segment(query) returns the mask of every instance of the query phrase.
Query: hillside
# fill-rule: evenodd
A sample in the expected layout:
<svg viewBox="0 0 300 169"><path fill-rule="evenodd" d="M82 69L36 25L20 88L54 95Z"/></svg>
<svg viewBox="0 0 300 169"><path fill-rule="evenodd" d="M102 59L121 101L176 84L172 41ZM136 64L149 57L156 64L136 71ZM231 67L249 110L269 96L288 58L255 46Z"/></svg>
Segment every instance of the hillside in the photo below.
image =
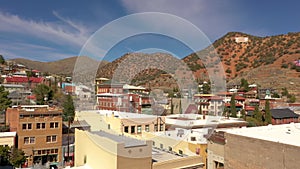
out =
<svg viewBox="0 0 300 169"><path fill-rule="evenodd" d="M279 69L284 68L292 68L291 63L299 58L300 58L300 33L291 33L284 35L273 36L267 37L258 37L242 33L236 32L232 32L227 34L218 40L213 43L215 50L221 59L223 64L224 69L228 80L231 80L247 71L252 70L261 66L266 65L270 65ZM195 67L195 65L200 65L202 64L201 60L197 58L196 54L192 54L184 58L185 62L192 67L195 73L202 71L201 67ZM241 42L237 43L234 39L238 37L247 37L249 41L245 42ZM208 56L213 52L208 48L196 53L200 55L205 51L209 51Z"/></svg>
<svg viewBox="0 0 300 169"><path fill-rule="evenodd" d="M231 32L216 41L210 46L196 53L193 53L182 59L194 73L195 77L199 80L208 80L206 67L211 67L216 72L221 71L216 67L217 63L217 57L220 57L227 80L229 82L235 79L239 79L247 74L251 74L251 78L247 76L251 82L258 82L261 76L265 82L261 82L263 87L271 78L270 74L263 75L260 71L256 71L262 69L274 69L284 71L287 76L282 76L284 82L286 78L295 78L299 77L299 73L295 69L292 62L300 58L300 33L291 33L284 35L265 37L259 37L237 32ZM160 76L165 74L163 71L155 70L145 70L135 76L133 82L137 84L151 84L151 86L167 87L174 87L174 79L170 78L170 76ZM113 75L119 64L123 62L123 60L135 54L127 54L103 67L98 74L98 76L112 78ZM240 38L245 37L249 38L247 42L236 42L235 38ZM161 58L164 58L166 54L160 53ZM131 66L129 70L133 71L135 67ZM169 62L164 60L163 60L160 62Z"/></svg>
<svg viewBox="0 0 300 169"><path fill-rule="evenodd" d="M251 83L255 83L263 88L267 88L271 87L277 89L279 93L281 88L285 87L292 93L297 95L298 100L300 100L299 84L300 76L300 66L295 66L294 62L300 58L300 33L290 33L282 35L262 37L253 36L248 34L237 32L230 32L225 35L203 50L190 54L181 60L176 58L169 54L163 53L155 53L151 54L139 53L128 53L110 63L103 63L98 70L97 77L101 77L112 78L117 81L121 81L134 84L165 89L170 89L177 88L178 81L189 84L193 81L209 80L207 73L209 67L215 76L221 73L219 72L224 70L228 84L239 83L240 78L245 78ZM54 62L45 63L29 61L22 59L17 59L18 62L34 69L38 69L44 72L71 74L77 57L75 57ZM219 58L223 68L217 67ZM192 79L193 75L189 74L192 71L196 79Z"/></svg>
<svg viewBox="0 0 300 169"><path fill-rule="evenodd" d="M56 61L52 62L44 62L34 61L26 59L19 58L17 59L13 59L11 60L17 63L22 64L29 68L30 69L36 69L42 72L46 72L56 74L58 74L70 76L72 75L75 63L76 63L77 57L75 56L76 57L72 57ZM109 63L105 61L101 61L103 65L107 63Z"/></svg>

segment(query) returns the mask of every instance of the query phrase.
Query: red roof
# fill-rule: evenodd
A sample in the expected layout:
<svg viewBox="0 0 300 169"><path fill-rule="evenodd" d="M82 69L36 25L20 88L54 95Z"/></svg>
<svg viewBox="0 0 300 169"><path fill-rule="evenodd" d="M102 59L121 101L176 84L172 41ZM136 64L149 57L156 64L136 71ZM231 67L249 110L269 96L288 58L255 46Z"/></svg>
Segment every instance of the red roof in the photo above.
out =
<svg viewBox="0 0 300 169"><path fill-rule="evenodd" d="M244 101L246 99L244 97L236 95L235 98L235 100L240 100Z"/></svg>
<svg viewBox="0 0 300 169"><path fill-rule="evenodd" d="M28 77L20 77L22 76L18 77L15 76L11 77L6 77L6 82L9 83L27 83L28 81ZM44 79L43 77L30 77L29 80L33 83L42 83Z"/></svg>
<svg viewBox="0 0 300 169"><path fill-rule="evenodd" d="M34 95L30 95L26 97L28 98L27 99L35 100L36 98L36 96Z"/></svg>
<svg viewBox="0 0 300 169"><path fill-rule="evenodd" d="M223 98L219 96L213 96L209 98L207 99L209 100L223 100Z"/></svg>
<svg viewBox="0 0 300 169"><path fill-rule="evenodd" d="M254 111L255 109L255 107L251 106L245 106L245 110L248 111Z"/></svg>
<svg viewBox="0 0 300 169"><path fill-rule="evenodd" d="M237 103L236 104L235 103L236 107L242 107L242 105ZM226 108L227 107L230 107L230 103L225 103Z"/></svg>

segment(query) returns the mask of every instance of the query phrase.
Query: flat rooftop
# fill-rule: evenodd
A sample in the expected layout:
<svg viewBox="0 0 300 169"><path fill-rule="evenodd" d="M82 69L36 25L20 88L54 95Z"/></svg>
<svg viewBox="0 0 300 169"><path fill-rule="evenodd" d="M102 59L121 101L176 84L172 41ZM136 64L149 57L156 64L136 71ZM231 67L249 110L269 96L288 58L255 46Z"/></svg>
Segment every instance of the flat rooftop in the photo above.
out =
<svg viewBox="0 0 300 169"><path fill-rule="evenodd" d="M119 118L122 119L135 119L142 118L140 119L149 118L156 118L158 117L154 115L142 114L137 113L123 112L118 111L106 110L97 110L98 114L103 115L114 115L114 116Z"/></svg>
<svg viewBox="0 0 300 169"><path fill-rule="evenodd" d="M238 118L226 118L222 116L212 116L206 115L204 119L203 116L204 115L194 114L175 114L177 115L172 115L166 116L166 124L185 128L188 127L192 128L193 127L201 127L217 125L228 124L242 124L246 123L245 121Z"/></svg>
<svg viewBox="0 0 300 169"><path fill-rule="evenodd" d="M16 132L0 132L0 137L15 137L16 136Z"/></svg>
<svg viewBox="0 0 300 169"><path fill-rule="evenodd" d="M160 162L176 159L182 158L182 156L173 152L164 151L157 148L153 148L152 151L152 159L156 161L154 162Z"/></svg>
<svg viewBox="0 0 300 169"><path fill-rule="evenodd" d="M263 126L259 127L243 128L233 129L229 129L225 131L227 133L253 138L269 141L276 142L284 144L292 145L300 147L300 123L289 123L291 124L273 125Z"/></svg>
<svg viewBox="0 0 300 169"><path fill-rule="evenodd" d="M175 128L175 130L171 130L159 132L156 132L152 133L155 134L157 136L171 138L179 141L184 140L190 143L197 144L207 144L206 134L207 135L209 135L209 128L193 129L187 129L179 128ZM194 140L190 139L193 138Z"/></svg>
<svg viewBox="0 0 300 169"><path fill-rule="evenodd" d="M107 138L114 141L118 143L124 143L124 146L127 147L143 146L147 145L146 142L147 141L144 141L132 138L122 135L113 134L102 131L94 131L89 133L93 134L98 135L98 136Z"/></svg>

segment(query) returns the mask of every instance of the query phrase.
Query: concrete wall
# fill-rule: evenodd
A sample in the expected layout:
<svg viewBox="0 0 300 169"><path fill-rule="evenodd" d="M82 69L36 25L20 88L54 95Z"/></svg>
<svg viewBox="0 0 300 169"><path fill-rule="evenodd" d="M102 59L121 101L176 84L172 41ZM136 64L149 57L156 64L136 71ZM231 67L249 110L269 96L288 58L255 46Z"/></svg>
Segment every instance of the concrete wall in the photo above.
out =
<svg viewBox="0 0 300 169"><path fill-rule="evenodd" d="M293 146L280 143L273 142L267 141L235 135L226 133L225 135L227 142L225 146L225 168L228 169L285 169L283 168L290 169L299 168L300 164L300 147Z"/></svg>
<svg viewBox="0 0 300 169"><path fill-rule="evenodd" d="M167 161L159 162L153 164L153 168L151 169L167 169L182 168L186 166L194 166L192 165L198 166L198 165L201 161L202 160L200 156L188 156L190 157L186 157L178 159L171 160ZM203 168L201 167L199 166L199 168Z"/></svg>
<svg viewBox="0 0 300 169"><path fill-rule="evenodd" d="M224 145L212 142L208 142L208 148L207 157L208 161L207 162L207 169L216 169L215 163L217 162L220 163L224 164L224 157L225 153L224 151L225 147Z"/></svg>

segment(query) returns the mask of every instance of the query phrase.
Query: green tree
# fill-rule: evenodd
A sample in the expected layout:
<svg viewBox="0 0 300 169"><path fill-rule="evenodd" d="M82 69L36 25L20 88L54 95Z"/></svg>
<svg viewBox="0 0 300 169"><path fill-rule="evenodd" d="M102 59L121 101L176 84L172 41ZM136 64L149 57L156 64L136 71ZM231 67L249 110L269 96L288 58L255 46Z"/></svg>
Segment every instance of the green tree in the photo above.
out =
<svg viewBox="0 0 300 169"><path fill-rule="evenodd" d="M222 115L227 118L229 118L229 113L230 109L229 108L225 106L223 112L223 114Z"/></svg>
<svg viewBox="0 0 300 169"><path fill-rule="evenodd" d="M5 60L3 56L1 54L0 56L0 64L5 64Z"/></svg>
<svg viewBox="0 0 300 169"><path fill-rule="evenodd" d="M75 114L75 109L72 96L70 95L65 95L65 97L62 107L63 105L63 121L68 121L69 119L72 123L73 122Z"/></svg>
<svg viewBox="0 0 300 169"><path fill-rule="evenodd" d="M254 117L257 121L257 125L261 125L262 121L262 114L259 110L258 106L256 106L254 112Z"/></svg>
<svg viewBox="0 0 300 169"><path fill-rule="evenodd" d="M183 112L182 107L181 100L180 98L179 107L179 114L182 114L183 113L182 110Z"/></svg>
<svg viewBox="0 0 300 169"><path fill-rule="evenodd" d="M209 94L211 89L211 87L209 83L204 83L202 88L203 90L202 89L203 94Z"/></svg>
<svg viewBox="0 0 300 169"><path fill-rule="evenodd" d="M265 119L267 124L272 124L272 117L270 109L270 104L268 99L265 103Z"/></svg>
<svg viewBox="0 0 300 169"><path fill-rule="evenodd" d="M36 98L37 104L42 105L46 104L48 100L52 100L53 95L53 91L50 88L50 87L44 84L40 84L38 85L37 85L33 92L36 96Z"/></svg>
<svg viewBox="0 0 300 169"><path fill-rule="evenodd" d="M288 102L291 103L295 103L296 101L296 99L295 95L291 94L289 94L288 97Z"/></svg>
<svg viewBox="0 0 300 169"><path fill-rule="evenodd" d="M246 120L246 113L244 109L242 109L241 112L241 118L245 120Z"/></svg>
<svg viewBox="0 0 300 169"><path fill-rule="evenodd" d="M229 116L233 117L237 117L237 112L235 100L235 94L233 94L230 101L230 113L231 115Z"/></svg>
<svg viewBox="0 0 300 169"><path fill-rule="evenodd" d="M4 86L0 86L0 111L3 112L10 106L12 102L11 101L8 97L9 93L7 90L6 92Z"/></svg>
<svg viewBox="0 0 300 169"><path fill-rule="evenodd" d="M289 92L288 92L287 88L283 88L282 90L282 94L281 92L282 96L288 96Z"/></svg>
<svg viewBox="0 0 300 169"><path fill-rule="evenodd" d="M174 110L173 97L171 99L171 108L170 113L173 114L174 114Z"/></svg>
<svg viewBox="0 0 300 169"><path fill-rule="evenodd" d="M9 164L9 154L10 148L7 146L2 146L1 144L0 149L0 166L10 165Z"/></svg>
<svg viewBox="0 0 300 169"><path fill-rule="evenodd" d="M249 84L247 80L243 78L241 80L241 88L245 89L243 90L245 91L249 91Z"/></svg>
<svg viewBox="0 0 300 169"><path fill-rule="evenodd" d="M20 165L24 163L26 160L25 153L21 150L18 149L14 147L12 149L11 147L11 152L9 158L9 160L12 166L13 165L15 167L20 167Z"/></svg>

